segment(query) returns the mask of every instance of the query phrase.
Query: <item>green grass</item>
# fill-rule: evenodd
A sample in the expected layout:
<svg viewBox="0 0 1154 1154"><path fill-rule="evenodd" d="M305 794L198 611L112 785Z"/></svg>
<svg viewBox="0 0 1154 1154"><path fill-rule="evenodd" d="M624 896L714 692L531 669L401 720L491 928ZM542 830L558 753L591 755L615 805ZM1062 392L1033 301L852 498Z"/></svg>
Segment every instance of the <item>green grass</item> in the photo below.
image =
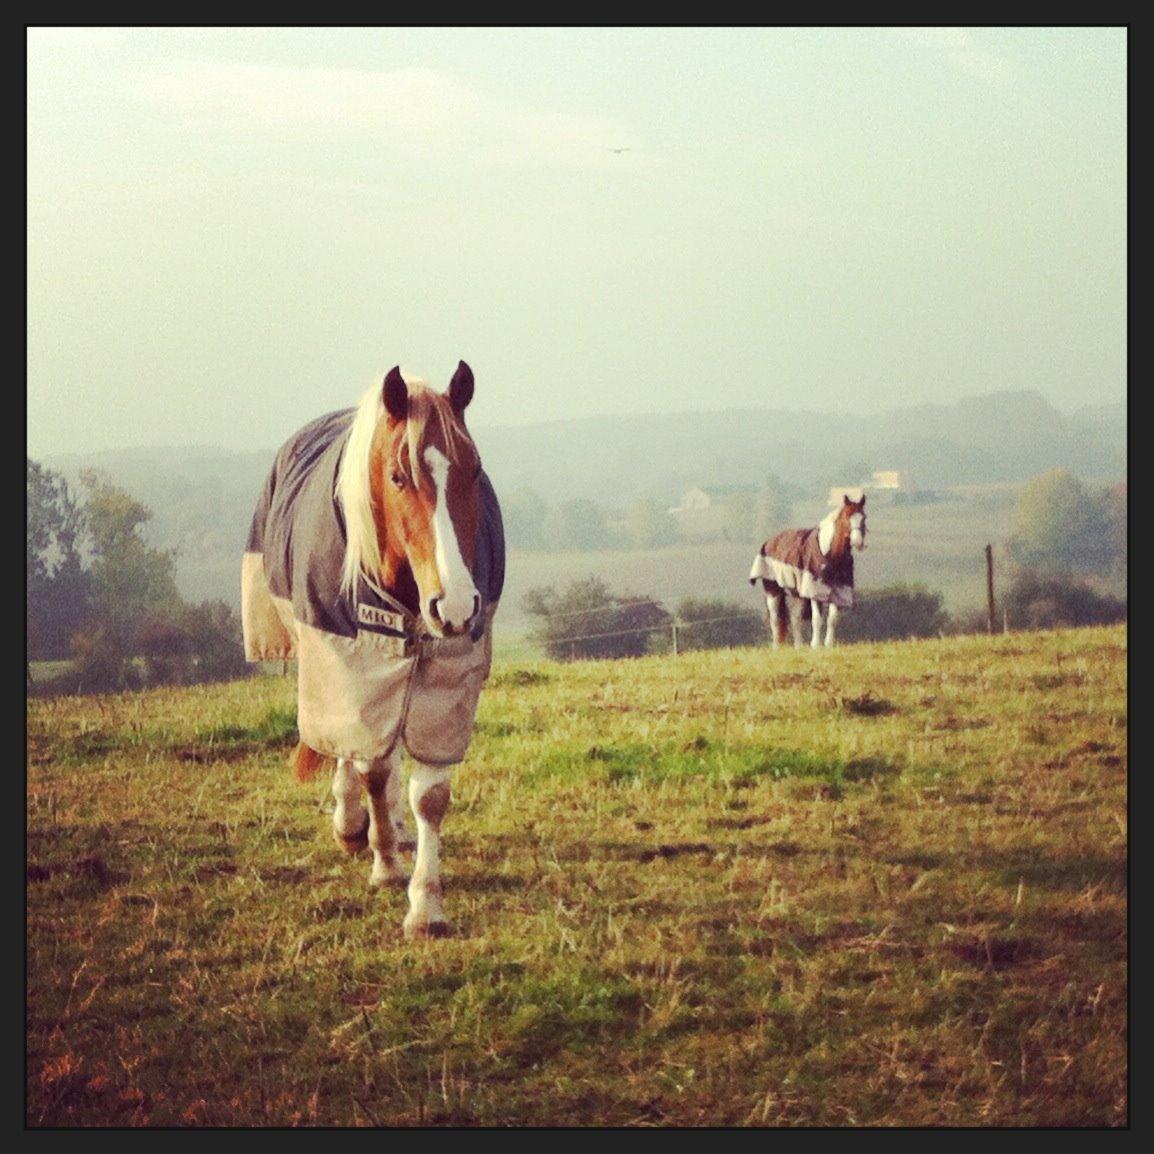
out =
<svg viewBox="0 0 1154 1154"><path fill-rule="evenodd" d="M293 677L96 698L34 698L28 703L27 918L27 1121L32 1126L263 1125L1118 1126L1127 1124L1127 718L1124 628L842 647L831 652L742 650L612 663L499 662L483 697L470 758L456 771L444 847L445 902L456 933L442 942L403 941L404 894L368 890L368 858L348 859L331 843L325 782L299 787L290 774Z"/></svg>

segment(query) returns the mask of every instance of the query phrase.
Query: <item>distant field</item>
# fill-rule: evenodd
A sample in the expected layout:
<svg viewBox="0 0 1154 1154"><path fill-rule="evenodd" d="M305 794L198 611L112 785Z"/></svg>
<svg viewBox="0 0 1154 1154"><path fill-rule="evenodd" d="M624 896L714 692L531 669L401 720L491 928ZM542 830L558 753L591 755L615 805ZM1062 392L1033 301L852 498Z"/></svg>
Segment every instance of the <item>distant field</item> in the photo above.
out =
<svg viewBox="0 0 1154 1154"><path fill-rule="evenodd" d="M953 612L985 606L985 545L992 542L998 550L1011 529L1016 498L1014 486L992 487L961 499L923 506L901 506L879 503L869 509L867 549L856 560L856 581L862 589L900 583L921 583L942 594L948 610ZM582 576L597 575L615 591L656 596L670 609L687 597L721 598L760 608L764 603L748 583L748 571L761 541L695 544L643 551L609 551L561 554L514 551L509 558L505 592L497 622L497 638L515 640L533 625L520 606L526 590L543 585L562 587ZM828 509L817 502L794 509L798 525L817 524Z"/></svg>
<svg viewBox="0 0 1154 1154"><path fill-rule="evenodd" d="M345 858L329 837L327 785L297 786L284 763L294 737L293 676L99 698L32 699L28 704L26 1106L30 1126L1123 1126L1127 1124L1127 634L1118 628L851 646L826 652L750 649L604 663L498 662L482 702L471 756L456 773L444 847L445 897L455 936L413 945L402 939L403 894L367 890L368 860Z"/></svg>
<svg viewBox="0 0 1154 1154"><path fill-rule="evenodd" d="M857 565L857 580L862 589L897 583L922 583L941 593L950 612L985 606L984 546L991 542L999 550L1012 525L1017 486L1005 485L957 490L959 499L926 506L898 506L879 503L869 510L869 541ZM543 585L563 587L575 579L596 574L615 591L655 596L671 609L684 597L721 598L759 607L760 602L746 578L760 541L721 542L645 550L610 550L576 553L512 551L508 559L506 588L496 626L497 643L517 645L534 622L523 611L521 601L527 589ZM191 600L224 599L239 611L239 544L236 556L205 552L178 558L178 582L183 596ZM820 502L794 507L797 525L816 524L827 510Z"/></svg>

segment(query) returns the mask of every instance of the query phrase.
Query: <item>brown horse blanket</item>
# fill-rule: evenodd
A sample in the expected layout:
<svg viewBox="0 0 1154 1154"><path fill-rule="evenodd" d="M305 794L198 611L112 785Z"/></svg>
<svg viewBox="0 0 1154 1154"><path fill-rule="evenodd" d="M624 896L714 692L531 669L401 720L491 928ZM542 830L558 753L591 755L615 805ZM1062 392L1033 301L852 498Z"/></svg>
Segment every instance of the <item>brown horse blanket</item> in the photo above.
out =
<svg viewBox="0 0 1154 1154"><path fill-rule="evenodd" d="M755 559L748 578L752 584L762 579L767 594L778 589L795 593L804 598L835 604L840 608L851 608L853 604L853 557L848 548L842 557L832 558L821 552L818 527L807 529L784 530L765 542Z"/></svg>
<svg viewBox="0 0 1154 1154"><path fill-rule="evenodd" d="M505 560L503 524L497 497L486 475L481 479L483 506L472 578L484 603L471 634L441 640L429 635L419 615L414 615L362 573L352 599L339 589L345 546L344 518L335 492L340 463L355 410L347 409L316 419L293 436L278 452L253 516L242 567L242 619L246 658L250 661L298 659L298 726L302 743L333 757L368 759L385 757L401 742L412 756L425 764L444 765L461 762L469 745L479 693L490 669L492 620L503 588Z"/></svg>

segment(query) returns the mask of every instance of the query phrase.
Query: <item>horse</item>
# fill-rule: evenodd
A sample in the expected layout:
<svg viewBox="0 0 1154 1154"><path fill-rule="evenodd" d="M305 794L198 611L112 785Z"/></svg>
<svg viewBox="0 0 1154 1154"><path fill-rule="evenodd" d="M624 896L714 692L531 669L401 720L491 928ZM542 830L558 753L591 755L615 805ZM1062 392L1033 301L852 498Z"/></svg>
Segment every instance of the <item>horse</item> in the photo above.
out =
<svg viewBox="0 0 1154 1154"><path fill-rule="evenodd" d="M468 752L481 688L491 670L492 624L503 586L505 549L500 507L463 417L475 391L472 369L462 360L443 394L393 368L355 406L318 418L297 431L279 450L255 510L242 564L242 624L248 661L298 660L296 776L303 782L334 761L332 829L337 843L351 855L371 848L370 886L407 883L408 907L402 929L407 938L441 938L451 932L443 910L440 871L441 828L451 803L451 770ZM412 759L407 795L416 825L415 844L404 821L401 750ZM416 848L408 879L399 853Z"/></svg>
<svg viewBox="0 0 1154 1154"><path fill-rule="evenodd" d="M802 620L811 617L811 647L818 648L822 643L823 617L825 622L825 647L834 646L836 621L840 610L852 608L854 579L853 550L864 549L866 532L865 494L856 502L843 493L843 502L813 528L785 530L764 542L754 561L749 577L751 584L761 583L766 596L772 645L776 650L785 640L785 611L788 606L788 617L795 647L802 646Z"/></svg>

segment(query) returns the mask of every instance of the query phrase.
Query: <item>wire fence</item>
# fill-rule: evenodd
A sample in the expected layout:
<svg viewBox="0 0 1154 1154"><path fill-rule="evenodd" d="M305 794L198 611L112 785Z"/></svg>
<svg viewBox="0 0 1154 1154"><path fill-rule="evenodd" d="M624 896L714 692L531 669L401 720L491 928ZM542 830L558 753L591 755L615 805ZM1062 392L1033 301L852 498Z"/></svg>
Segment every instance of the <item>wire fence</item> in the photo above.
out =
<svg viewBox="0 0 1154 1154"><path fill-rule="evenodd" d="M531 635L531 641L539 645L557 648L566 645L574 646L579 643L646 634L669 633L673 655L680 653L682 638L686 631L706 626L732 621L750 622L757 617L756 612L751 610L706 618L686 620L675 617L654 624L607 631L579 633L555 637L539 634ZM587 617L606 612L618 613L633 606L627 604L615 605L548 615L539 615L545 623L577 616ZM659 604L655 602L638 601L632 605Z"/></svg>

